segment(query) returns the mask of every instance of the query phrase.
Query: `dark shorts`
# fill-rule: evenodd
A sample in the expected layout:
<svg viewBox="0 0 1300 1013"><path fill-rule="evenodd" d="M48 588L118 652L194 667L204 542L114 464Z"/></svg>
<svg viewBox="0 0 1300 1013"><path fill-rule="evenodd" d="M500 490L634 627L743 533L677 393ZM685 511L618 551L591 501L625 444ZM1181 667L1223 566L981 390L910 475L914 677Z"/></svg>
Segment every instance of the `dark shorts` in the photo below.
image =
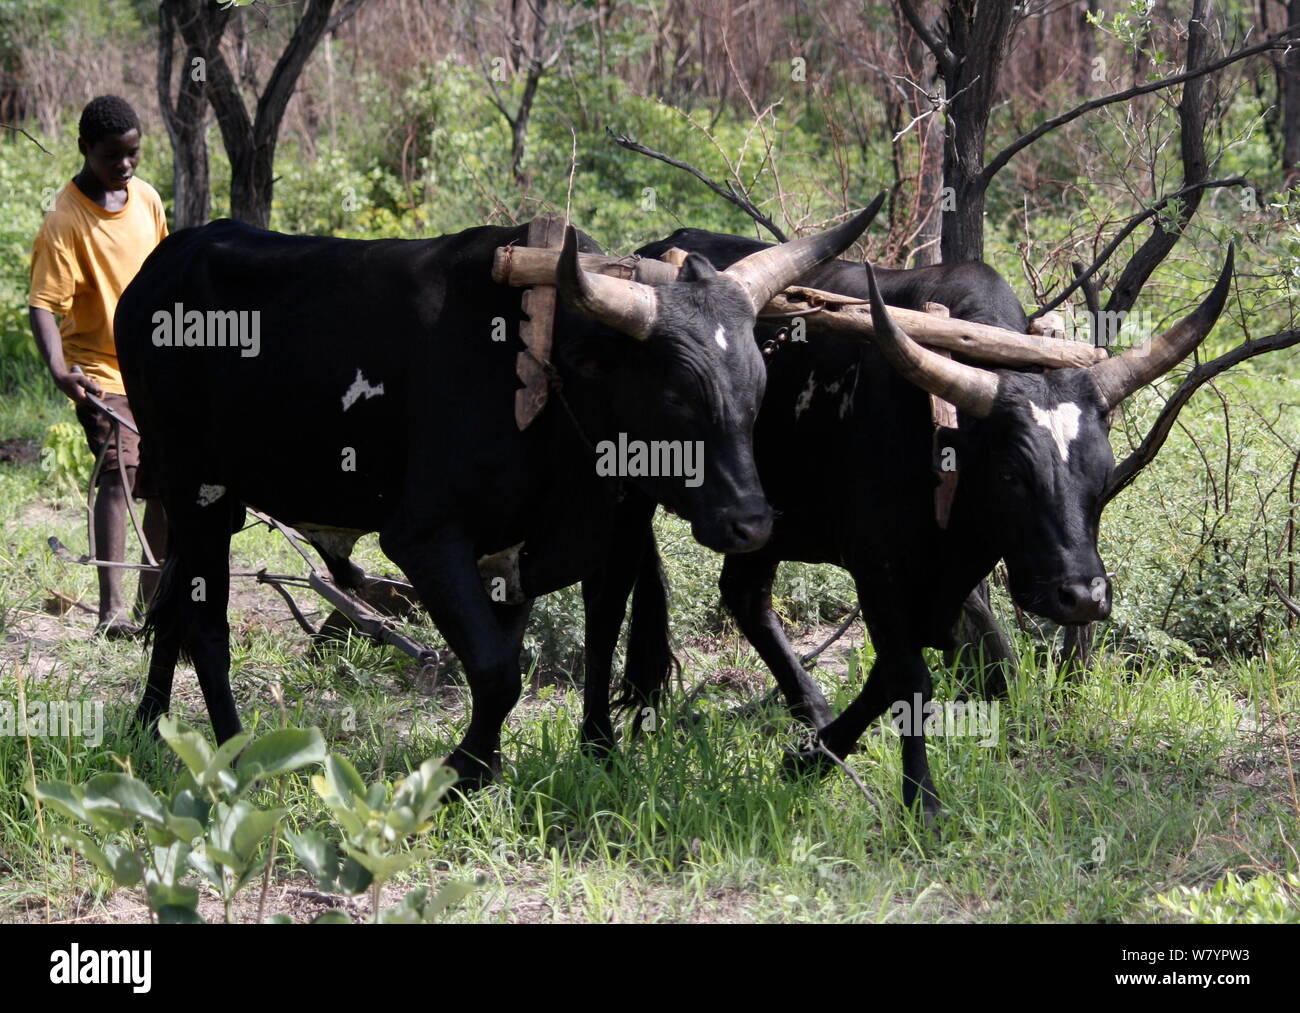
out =
<svg viewBox="0 0 1300 1013"><path fill-rule="evenodd" d="M119 453L121 465L127 470L128 480L133 479L133 493L136 499L154 499L158 494L145 458L141 455L141 444L137 434L124 426L119 427L120 435L118 441L113 438L114 423L108 416L88 402L76 407L76 415L85 432L91 453L96 457L107 446L97 484L102 484L107 474L119 475ZM126 395L106 393L99 398L118 415L134 423L134 419Z"/></svg>

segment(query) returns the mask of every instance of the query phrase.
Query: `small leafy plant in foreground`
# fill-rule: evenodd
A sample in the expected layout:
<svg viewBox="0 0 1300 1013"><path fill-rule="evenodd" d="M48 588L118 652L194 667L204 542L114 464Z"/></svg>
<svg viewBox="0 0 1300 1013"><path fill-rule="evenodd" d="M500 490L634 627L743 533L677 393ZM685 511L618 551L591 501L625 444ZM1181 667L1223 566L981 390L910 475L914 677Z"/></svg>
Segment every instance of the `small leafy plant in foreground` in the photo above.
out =
<svg viewBox="0 0 1300 1013"><path fill-rule="evenodd" d="M1244 923L1265 924L1300 923L1300 877L1293 873L1269 873L1247 878L1230 871L1225 876L1212 884L1202 887L1178 886L1149 900L1148 907L1154 913L1173 916L1179 920L1202 924L1233 924Z"/></svg>
<svg viewBox="0 0 1300 1013"><path fill-rule="evenodd" d="M376 923L415 923L432 921L474 887L470 882L448 882L431 898L423 885L407 893L399 904L385 910L380 907L382 887L389 879L433 854L428 849L397 850L405 838L429 833L432 815L442 806L442 798L457 778L454 770L426 759L417 770L393 784L380 780L367 786L349 760L335 753L325 760L325 774L312 776L312 785L334 815L345 835L341 853L318 831L285 834L298 857L323 890L355 895L369 888ZM344 920L347 916L341 911L332 920Z"/></svg>
<svg viewBox="0 0 1300 1013"><path fill-rule="evenodd" d="M44 831L48 839L81 855L121 888L141 888L152 917L157 923L203 923L198 907L201 889L189 879L194 874L220 897L229 923L235 897L273 864L281 825L289 809L259 807L250 797L260 784L308 766L323 764L327 773L313 778L316 789L340 820L347 859L339 864L336 851L318 831L287 835L298 855L323 888L350 895L371 888L378 922L428 922L471 889L468 885L450 884L429 900L426 888L416 888L390 911L378 912L379 892L384 882L430 852L398 850L404 837L429 830L429 819L456 775L430 760L393 789L382 781L367 789L347 759L327 752L319 729L282 728L257 738L241 733L215 748L202 734L168 715L159 721L159 733L185 766L169 795L158 794L132 774L128 760L122 773L100 773L81 784L44 780L33 785L33 796L73 824L53 823ZM315 919L319 922L348 921L347 914L333 909ZM266 877L258 908L260 920L270 879ZM275 914L268 921L289 922L288 915Z"/></svg>

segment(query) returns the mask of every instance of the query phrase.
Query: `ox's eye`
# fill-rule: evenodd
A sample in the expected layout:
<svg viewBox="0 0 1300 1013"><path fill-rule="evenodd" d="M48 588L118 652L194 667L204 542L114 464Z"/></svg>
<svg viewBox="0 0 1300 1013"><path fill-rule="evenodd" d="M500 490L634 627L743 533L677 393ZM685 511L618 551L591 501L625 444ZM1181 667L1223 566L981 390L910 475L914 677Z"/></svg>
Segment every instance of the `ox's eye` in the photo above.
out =
<svg viewBox="0 0 1300 1013"><path fill-rule="evenodd" d="M674 410L685 413L690 411L690 406L686 400L678 394L672 391L667 391L664 395L664 400L666 405Z"/></svg>

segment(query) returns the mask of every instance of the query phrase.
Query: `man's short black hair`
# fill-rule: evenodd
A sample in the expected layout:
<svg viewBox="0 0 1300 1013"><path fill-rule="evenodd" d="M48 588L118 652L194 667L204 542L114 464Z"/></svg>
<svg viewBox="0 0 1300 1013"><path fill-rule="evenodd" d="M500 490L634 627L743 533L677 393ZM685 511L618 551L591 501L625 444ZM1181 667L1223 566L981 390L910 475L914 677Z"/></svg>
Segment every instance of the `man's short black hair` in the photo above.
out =
<svg viewBox="0 0 1300 1013"><path fill-rule="evenodd" d="M82 111L79 124L79 136L88 144L93 144L107 137L116 136L140 129L139 119L130 104L117 95L101 95L91 100Z"/></svg>

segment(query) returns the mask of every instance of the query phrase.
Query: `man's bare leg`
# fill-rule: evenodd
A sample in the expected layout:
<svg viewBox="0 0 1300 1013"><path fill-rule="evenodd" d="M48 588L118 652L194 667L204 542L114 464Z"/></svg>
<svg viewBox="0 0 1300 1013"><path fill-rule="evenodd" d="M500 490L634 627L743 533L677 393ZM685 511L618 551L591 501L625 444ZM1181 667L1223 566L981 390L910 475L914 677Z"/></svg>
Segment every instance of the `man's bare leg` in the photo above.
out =
<svg viewBox="0 0 1300 1013"><path fill-rule="evenodd" d="M125 550L125 528L127 513L120 473L110 470L102 476L97 492L94 510L96 553L99 559L114 562L123 562ZM96 630L110 636L130 635L133 630L122 599L122 568L100 566L98 570L99 594L99 617Z"/></svg>

